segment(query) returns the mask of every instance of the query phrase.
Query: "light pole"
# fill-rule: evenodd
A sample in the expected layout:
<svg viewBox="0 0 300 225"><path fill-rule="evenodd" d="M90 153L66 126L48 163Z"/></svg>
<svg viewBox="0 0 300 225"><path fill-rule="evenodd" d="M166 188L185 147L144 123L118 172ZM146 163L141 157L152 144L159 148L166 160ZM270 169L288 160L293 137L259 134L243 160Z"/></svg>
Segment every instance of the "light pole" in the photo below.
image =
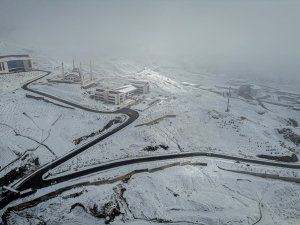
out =
<svg viewBox="0 0 300 225"><path fill-rule="evenodd" d="M230 93L231 87L229 87L228 93L227 96L228 94L228 99L226 112L229 112L229 107L230 99L229 101L231 93L231 91Z"/></svg>

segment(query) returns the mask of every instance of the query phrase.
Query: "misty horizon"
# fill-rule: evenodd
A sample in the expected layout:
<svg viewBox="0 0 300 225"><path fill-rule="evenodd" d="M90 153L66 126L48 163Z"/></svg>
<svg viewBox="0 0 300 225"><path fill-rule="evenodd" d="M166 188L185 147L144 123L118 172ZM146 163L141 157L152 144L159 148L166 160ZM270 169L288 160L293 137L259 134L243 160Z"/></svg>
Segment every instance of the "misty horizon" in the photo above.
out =
<svg viewBox="0 0 300 225"><path fill-rule="evenodd" d="M173 224L244 225L254 224L273 225L300 225L300 219L300 47L300 1L291 0L62 0L0 0L0 221L0 225L100 224L149 225Z"/></svg>
<svg viewBox="0 0 300 225"><path fill-rule="evenodd" d="M1 2L0 15L0 38L17 42L27 48L43 52L56 59L71 61L73 57L78 60L110 58L116 57L137 59L146 57L163 58L186 61L190 61L199 65L219 72L280 78L298 79L300 70L298 64L300 59L299 34L300 16L299 12L300 2L294 1L175 1L86 1L39 1L35 0L23 1L18 0L12 1L5 0Z"/></svg>

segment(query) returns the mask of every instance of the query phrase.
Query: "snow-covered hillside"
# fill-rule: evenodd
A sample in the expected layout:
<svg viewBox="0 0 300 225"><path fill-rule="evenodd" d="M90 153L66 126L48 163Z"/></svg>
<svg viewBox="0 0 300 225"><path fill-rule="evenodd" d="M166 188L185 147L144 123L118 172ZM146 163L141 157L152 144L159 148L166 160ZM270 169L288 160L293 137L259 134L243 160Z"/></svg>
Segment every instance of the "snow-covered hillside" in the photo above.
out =
<svg viewBox="0 0 300 225"><path fill-rule="evenodd" d="M12 55L25 54L29 54L32 59L34 68L43 69L52 69L58 65L60 64L58 60L54 59L46 54L42 53L39 51L34 51L23 46L13 41L9 40L0 39L0 55Z"/></svg>
<svg viewBox="0 0 300 225"><path fill-rule="evenodd" d="M164 75L164 73L147 69L138 72L134 75L124 75L125 78L148 80L151 86L151 93L144 96L143 101L131 107L140 112L140 118L127 128L117 133L113 136L94 146L67 163L55 169L59 171L63 170L76 169L100 163L118 158L131 157L166 153L199 151L206 152L214 152L251 158L257 158L257 155L263 155L282 156L295 154L299 155L300 150L299 145L283 137L277 130L285 128L291 129L296 135L300 134L299 126L294 127L289 123L289 119L300 121L299 111L284 107L265 103L265 109L256 99L250 100L234 94L230 100L230 111L226 113L227 97L222 95L228 91L213 89L214 83L226 85L228 78L224 76L211 75L209 78L207 74L198 74L192 86L181 83ZM145 151L146 146L159 146L166 145L168 149L159 148L154 152ZM181 76L182 70L179 70L177 76ZM190 82L190 78L186 72L185 76ZM172 69L173 77L177 70ZM150 122L159 119L154 123Z"/></svg>
<svg viewBox="0 0 300 225"><path fill-rule="evenodd" d="M266 225L281 224L297 225L300 217L299 188L297 184L252 177L252 176L236 174L220 170L210 163L208 167L190 166L177 166L155 172L137 174L124 181L101 185L94 185L73 189L25 210L18 212L12 212L8 218L9 224L26 224L42 222L49 224L103 224L107 221L111 220L110 224L129 224L133 225L168 224L184 225L191 224L205 224L216 225L220 224L245 225L259 223Z"/></svg>
<svg viewBox="0 0 300 225"><path fill-rule="evenodd" d="M300 157L300 115L299 111L300 95L297 91L298 83L281 85L271 81L267 83L233 77L228 74L213 74L194 66L183 63L176 66L171 63L162 65L159 61L145 62L130 60L115 59L110 60L94 62L94 77L99 88L105 86L123 85L129 80L142 80L150 83L150 93L133 96L134 103L129 107L139 113L139 117L132 123L56 167L49 169L48 178L58 177L108 162L136 157L189 152L206 152L234 156L246 159L295 160ZM87 224L104 224L107 211L114 209L112 224L227 224L296 224L300 222L299 184L237 173L228 169L284 176L299 179L299 171L294 172L286 169L278 170L247 164L231 166L221 160L207 159L208 167L202 167L194 165L173 167L155 172L144 171L134 175L129 179L98 186L89 185L65 192L29 208L23 210L11 212L7 219L8 224ZM13 183L48 163L115 128L129 118L123 114L110 114L106 112L122 107L107 104L89 97L95 88L90 90L82 89L79 83L50 83L46 79L60 76L60 71L56 61L20 47L0 41L0 54L10 54L27 53L32 56L35 69L46 69L52 73L48 76L30 84L30 88L89 108L107 111L103 113L89 112L24 90L20 87L29 80L45 74L42 70L15 74L0 75L0 183L7 185ZM92 182L110 171L103 171L100 175L96 173L88 177L78 177L74 180L53 186L53 189L82 181ZM18 200L19 203L28 201L41 194L44 190L24 200ZM126 171L136 167L126 166ZM50 185L46 191L53 191ZM228 94L230 97L227 111ZM224 166L224 170L217 166Z"/></svg>

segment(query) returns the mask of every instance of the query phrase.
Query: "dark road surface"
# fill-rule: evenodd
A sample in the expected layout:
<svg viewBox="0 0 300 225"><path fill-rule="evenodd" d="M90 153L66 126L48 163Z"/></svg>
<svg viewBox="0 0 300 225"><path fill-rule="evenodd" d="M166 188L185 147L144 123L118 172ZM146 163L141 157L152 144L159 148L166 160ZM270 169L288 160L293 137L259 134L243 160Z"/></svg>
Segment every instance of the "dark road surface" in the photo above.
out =
<svg viewBox="0 0 300 225"><path fill-rule="evenodd" d="M19 184L15 188L20 191L29 188L35 188L35 186L43 185L42 175L48 171L52 168L56 167L61 164L72 158L82 152L101 141L122 129L130 124L137 119L139 115L136 111L126 108L111 112L106 112L88 108L78 104L53 96L52 95L35 90L28 87L30 84L52 73L48 71L42 71L47 73L45 75L37 78L28 82L22 86L23 89L29 91L33 93L38 94L51 99L64 103L83 110L96 113L109 114L124 114L130 117L126 121L119 126L101 136L82 146L72 151L56 160L51 162L34 172ZM42 186L47 186L46 184Z"/></svg>
<svg viewBox="0 0 300 225"><path fill-rule="evenodd" d="M32 83L50 74L50 72L46 71L46 75L35 79L22 86L23 89L34 93L72 106L86 111L98 113L106 113L125 114L130 118L121 125L90 142L76 149L56 160L47 164L31 174L15 185L14 188L20 191L28 189L28 188L37 189L43 188L49 186L54 183L64 182L72 179L113 168L140 163L159 161L163 160L196 157L206 157L230 160L261 165L295 169L300 169L300 164L281 163L279 162L267 161L252 159L246 159L222 154L199 152L190 152L173 154L143 157L127 159L101 164L95 167L73 172L73 173L50 179L43 179L43 175L53 168L63 163L89 148L90 147L103 140L127 126L137 119L139 115L136 111L126 108L111 112L104 112L88 108L42 92L30 89L28 86ZM0 201L0 209L19 197L13 195Z"/></svg>
<svg viewBox="0 0 300 225"><path fill-rule="evenodd" d="M55 100L80 109L91 112L105 114L124 114L129 117L126 121L119 126L101 136L82 146L57 159L57 160L51 162L45 165L25 178L20 182L15 185L14 188L20 191L30 188L44 187L50 184L42 180L42 176L52 168L56 167L84 151L94 145L115 133L127 126L137 119L139 116L138 112L135 111L128 108L125 108L111 112L100 111L95 109L91 109L87 107L62 99L40 91L35 90L30 88L29 85L36 81L49 75L52 72L40 70L38 70L46 73L46 74L30 81L23 85L22 88L27 91ZM9 199L3 199L5 200L0 202L0 209L2 208L10 202Z"/></svg>

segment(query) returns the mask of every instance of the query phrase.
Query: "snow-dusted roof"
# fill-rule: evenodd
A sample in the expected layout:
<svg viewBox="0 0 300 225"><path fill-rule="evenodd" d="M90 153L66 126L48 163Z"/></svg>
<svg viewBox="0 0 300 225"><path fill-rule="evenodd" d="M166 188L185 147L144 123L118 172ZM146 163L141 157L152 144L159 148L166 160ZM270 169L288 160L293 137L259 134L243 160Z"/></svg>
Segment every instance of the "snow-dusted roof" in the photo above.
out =
<svg viewBox="0 0 300 225"><path fill-rule="evenodd" d="M132 85L127 85L120 87L113 90L120 92L121 93L129 93L133 92L137 90L137 88Z"/></svg>
<svg viewBox="0 0 300 225"><path fill-rule="evenodd" d="M3 62L4 62L12 60L26 60L30 59L30 56L27 54L23 54L25 55L8 55L0 56L0 61Z"/></svg>
<svg viewBox="0 0 300 225"><path fill-rule="evenodd" d="M132 79L128 80L130 83L139 84L147 84L150 82L143 80L135 80Z"/></svg>
<svg viewBox="0 0 300 225"><path fill-rule="evenodd" d="M76 73L66 73L65 76L67 77L71 76L69 77L80 77L80 75Z"/></svg>

